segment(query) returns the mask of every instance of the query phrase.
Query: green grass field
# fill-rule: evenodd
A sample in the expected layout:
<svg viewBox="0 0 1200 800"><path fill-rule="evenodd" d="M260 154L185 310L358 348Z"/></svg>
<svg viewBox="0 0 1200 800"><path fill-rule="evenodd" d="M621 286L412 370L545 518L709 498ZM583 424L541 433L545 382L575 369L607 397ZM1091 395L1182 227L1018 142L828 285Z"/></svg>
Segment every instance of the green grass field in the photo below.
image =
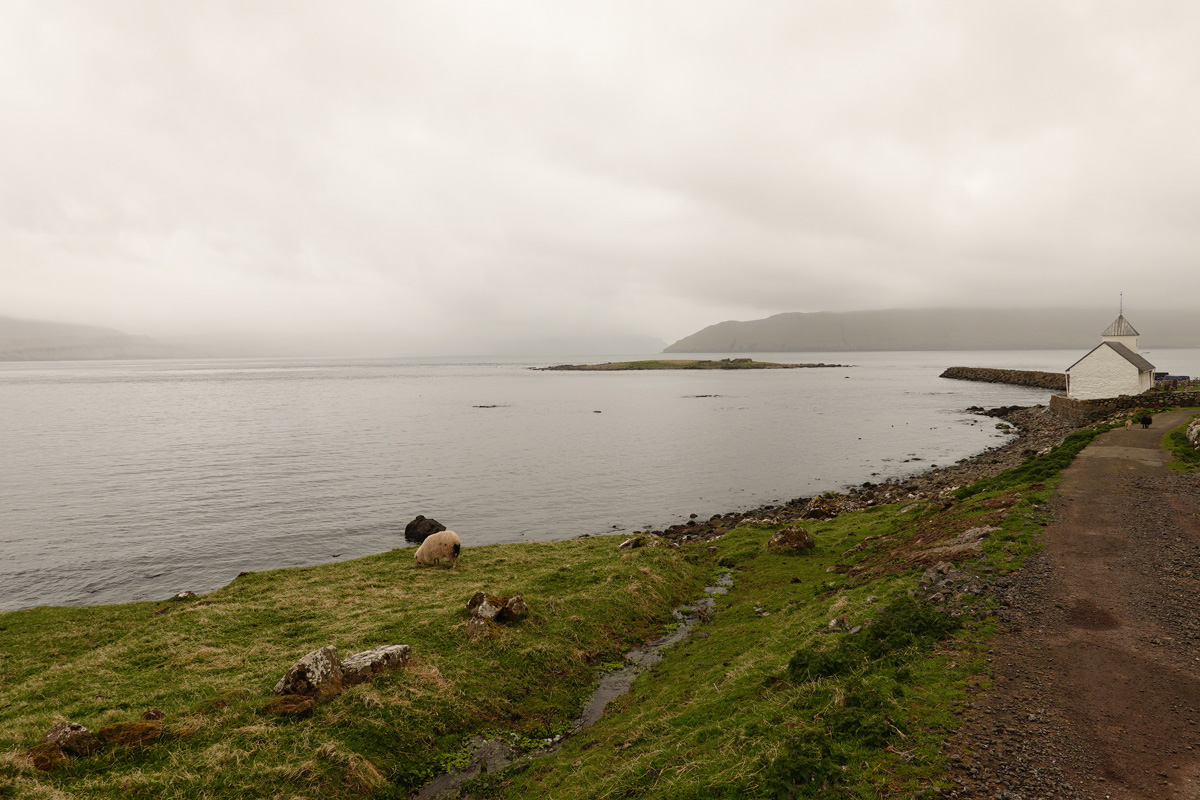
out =
<svg viewBox="0 0 1200 800"><path fill-rule="evenodd" d="M324 566L252 574L199 599L81 608L43 608L0 614L0 797L134 800L140 798L403 798L434 775L464 762L472 734L501 735L530 743L566 731L605 668L612 668L632 645L652 639L672 624L671 607L702 596L702 588L727 569L736 575L732 591L718 598L714 615L615 702L597 725L567 739L557 752L467 785L465 796L514 798L905 797L938 783L945 770L941 746L970 687L988 683L984 650L992 624L966 616L945 629L906 599L922 571L942 556L924 552L970 527L999 526L983 543L983 571L1015 569L1030 551L1055 477L1031 462L1026 471L1041 484L1005 482L948 506L926 503L874 508L807 525L818 547L804 555L780 555L765 546L775 527L743 525L715 542L617 551L617 536L465 549L458 570L414 567L411 548ZM376 677L317 707L312 717L293 719L262 713L273 685L296 658L330 643L343 655L389 642L410 644L415 658L406 670ZM73 720L93 729L138 717L151 706L167 714L163 739L141 748L110 748L50 773L36 772L22 755L58 720ZM465 637L466 599L479 590L525 596L532 614L491 641L471 642ZM856 636L821 633L833 617L875 624Z"/></svg>

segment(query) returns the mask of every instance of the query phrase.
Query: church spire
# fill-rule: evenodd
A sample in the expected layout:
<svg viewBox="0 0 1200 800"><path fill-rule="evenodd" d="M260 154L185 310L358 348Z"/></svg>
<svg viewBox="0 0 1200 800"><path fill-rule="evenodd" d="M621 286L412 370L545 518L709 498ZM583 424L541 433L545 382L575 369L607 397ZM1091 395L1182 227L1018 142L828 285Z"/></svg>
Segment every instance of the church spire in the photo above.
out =
<svg viewBox="0 0 1200 800"><path fill-rule="evenodd" d="M1122 344L1130 348L1135 354L1138 350L1137 343L1139 333L1125 318L1123 314L1123 291L1120 295L1119 317L1102 332L1102 341Z"/></svg>

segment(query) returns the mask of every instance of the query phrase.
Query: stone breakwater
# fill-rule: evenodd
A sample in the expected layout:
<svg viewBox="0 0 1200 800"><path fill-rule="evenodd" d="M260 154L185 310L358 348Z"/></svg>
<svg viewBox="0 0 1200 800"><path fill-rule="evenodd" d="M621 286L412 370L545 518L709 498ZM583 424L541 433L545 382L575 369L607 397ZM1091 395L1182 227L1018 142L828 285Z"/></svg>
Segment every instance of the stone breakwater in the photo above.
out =
<svg viewBox="0 0 1200 800"><path fill-rule="evenodd" d="M1066 391L1066 377L1064 373L1056 373L1035 371L966 367L958 366L947 368L939 377L952 379L1026 386L1061 391Z"/></svg>

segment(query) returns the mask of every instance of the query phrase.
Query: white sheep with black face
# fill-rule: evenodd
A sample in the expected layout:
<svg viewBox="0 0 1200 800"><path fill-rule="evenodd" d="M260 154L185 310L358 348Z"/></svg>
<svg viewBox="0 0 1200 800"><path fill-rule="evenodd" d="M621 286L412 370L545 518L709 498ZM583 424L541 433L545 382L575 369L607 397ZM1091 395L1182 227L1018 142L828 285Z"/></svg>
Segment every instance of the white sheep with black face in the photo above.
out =
<svg viewBox="0 0 1200 800"><path fill-rule="evenodd" d="M415 554L415 561L418 566L439 564L444 560L449 561L450 567L454 568L461 549L461 542L458 535L453 530L445 530L429 535L418 548Z"/></svg>

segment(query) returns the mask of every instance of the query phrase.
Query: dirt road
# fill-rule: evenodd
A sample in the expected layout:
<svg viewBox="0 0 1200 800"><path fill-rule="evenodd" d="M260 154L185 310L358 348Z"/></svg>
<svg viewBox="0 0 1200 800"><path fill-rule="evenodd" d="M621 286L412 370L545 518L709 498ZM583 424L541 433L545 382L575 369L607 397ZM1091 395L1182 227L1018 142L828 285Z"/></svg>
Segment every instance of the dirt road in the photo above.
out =
<svg viewBox="0 0 1200 800"><path fill-rule="evenodd" d="M1035 798L1200 799L1200 472L1185 477L1165 468L1169 456L1159 448L1162 435L1196 411L1159 414L1151 429L1115 430L1096 439L1065 472L1051 522L1044 532L1044 547L1005 591L1004 632L992 642L996 683L967 709L965 725L951 741L954 788L943 796L1031 800Z"/></svg>

